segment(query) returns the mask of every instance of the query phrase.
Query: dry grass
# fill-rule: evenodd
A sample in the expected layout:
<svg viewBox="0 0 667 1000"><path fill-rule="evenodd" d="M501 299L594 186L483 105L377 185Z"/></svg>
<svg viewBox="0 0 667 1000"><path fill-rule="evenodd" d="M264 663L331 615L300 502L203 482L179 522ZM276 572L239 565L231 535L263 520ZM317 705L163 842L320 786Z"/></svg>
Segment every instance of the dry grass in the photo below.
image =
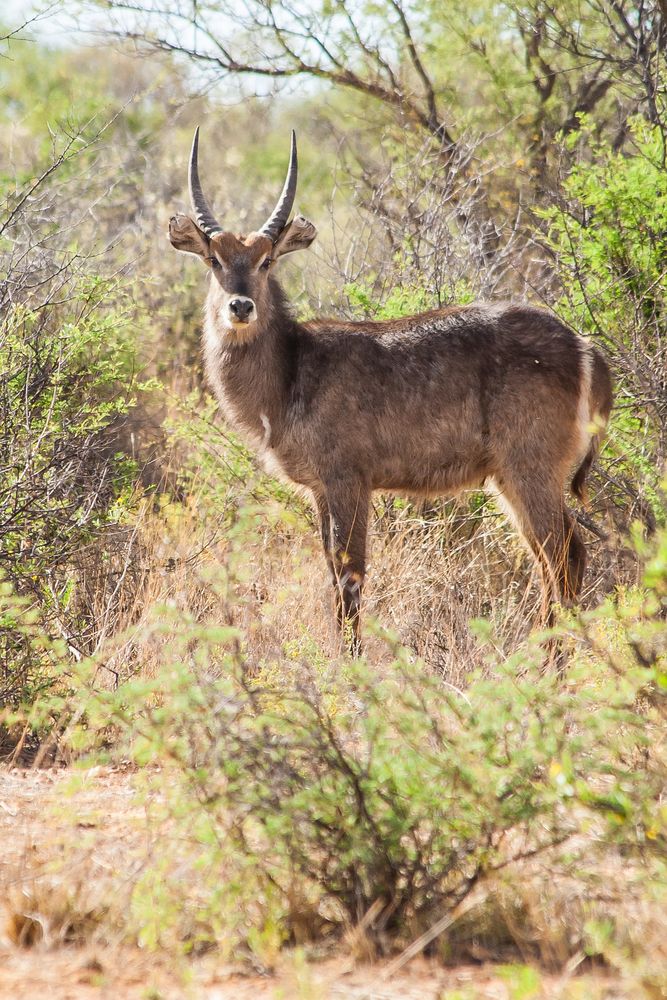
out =
<svg viewBox="0 0 667 1000"><path fill-rule="evenodd" d="M66 770L14 770L2 772L0 807L6 835L0 868L2 935L5 944L48 949L66 945L105 942L117 935L125 920L132 881L142 866L132 830L143 813L129 784L112 771L100 781L97 774L89 772L81 782L75 798L67 790L73 779Z"/></svg>
<svg viewBox="0 0 667 1000"><path fill-rule="evenodd" d="M338 656L338 639L333 620L330 583L314 518L307 503L297 503L287 516L280 500L264 501L253 539L245 546L230 593L222 593L215 569L228 561L230 550L230 512L224 498L216 509L206 491L189 493L184 503L142 501L135 511L131 526L118 530L109 542L104 569L100 570L99 549L83 560L81 579L89 616L98 623L97 647L111 683L139 672L153 677L166 636L159 636L154 628L161 606L184 613L197 622L238 624L245 637L245 653L257 664L313 652L328 658ZM386 629L456 688L463 688L471 672L485 669L489 650L479 642L470 622L483 617L491 623L495 651L506 657L520 648L539 621L540 589L535 563L503 516L491 505L465 495L425 511L412 504L396 511L379 496L374 503L363 619ZM589 563L582 606L592 606L616 585L637 583L638 567L633 554L614 539L604 542L582 529L588 547ZM370 629L365 642L365 655L378 669L389 655L387 644ZM272 494L271 482L258 475L244 487L247 496ZM606 528L603 511L594 520Z"/></svg>

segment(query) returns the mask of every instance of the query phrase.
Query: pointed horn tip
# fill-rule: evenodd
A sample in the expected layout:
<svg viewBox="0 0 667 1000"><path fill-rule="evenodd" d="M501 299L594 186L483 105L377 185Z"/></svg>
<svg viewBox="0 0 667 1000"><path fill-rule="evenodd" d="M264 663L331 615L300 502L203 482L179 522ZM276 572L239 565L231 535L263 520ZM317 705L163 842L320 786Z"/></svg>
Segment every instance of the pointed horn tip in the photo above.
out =
<svg viewBox="0 0 667 1000"><path fill-rule="evenodd" d="M296 142L296 134L294 129L291 129L291 146L290 159L284 184L277 203L271 215L258 231L264 235L269 236L274 242L287 223L293 206L296 189L298 169Z"/></svg>
<svg viewBox="0 0 667 1000"><path fill-rule="evenodd" d="M191 201L195 216L196 223L209 238L223 231L216 219L202 191L198 169L198 152L199 124L195 130L190 158L188 178L188 183Z"/></svg>

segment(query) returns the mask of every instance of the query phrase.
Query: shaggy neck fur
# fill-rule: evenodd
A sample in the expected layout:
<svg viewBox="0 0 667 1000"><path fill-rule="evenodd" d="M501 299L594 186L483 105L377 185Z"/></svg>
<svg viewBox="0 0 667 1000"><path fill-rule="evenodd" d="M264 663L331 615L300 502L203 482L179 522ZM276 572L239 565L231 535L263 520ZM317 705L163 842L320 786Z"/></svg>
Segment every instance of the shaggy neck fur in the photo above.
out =
<svg viewBox="0 0 667 1000"><path fill-rule="evenodd" d="M269 279L269 296L258 308L258 320L238 332L228 328L222 319L215 284L211 284L205 308L204 339L204 357L207 376L227 418L238 431L268 447L274 446L282 435L284 404L288 396L286 390L292 376L292 364L297 328L283 291L274 279Z"/></svg>

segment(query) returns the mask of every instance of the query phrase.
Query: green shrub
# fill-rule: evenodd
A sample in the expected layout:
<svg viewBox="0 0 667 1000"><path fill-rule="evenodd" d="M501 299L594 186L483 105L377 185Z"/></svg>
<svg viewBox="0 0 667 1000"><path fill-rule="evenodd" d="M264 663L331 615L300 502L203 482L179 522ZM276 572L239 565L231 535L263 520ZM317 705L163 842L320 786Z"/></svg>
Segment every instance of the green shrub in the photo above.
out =
<svg viewBox="0 0 667 1000"><path fill-rule="evenodd" d="M616 383L609 444L608 477L616 505L642 517L651 528L664 516L665 500L659 489L667 458L667 384L667 346L664 333L667 316L667 175L664 165L664 138L660 129L637 117L632 124L634 156L619 153L595 137L594 125L583 117L581 130L566 139L568 151L578 150L580 160L563 180L563 193L560 203L539 213L547 226L547 244L553 253L563 293L553 307L570 325L591 337L611 359Z"/></svg>
<svg viewBox="0 0 667 1000"><path fill-rule="evenodd" d="M137 464L125 452L123 422L146 383L139 380L136 337L143 320L135 304L132 286L126 279L101 274L95 254L74 244L66 219L73 210L59 181L74 185L77 150L87 152L92 138L75 134L64 140L68 155L38 164L38 181L26 181L24 190L8 199L0 215L0 262L4 278L0 294L0 414L0 571L39 616L48 636L66 639L73 655L83 656L94 648L97 632L94 612L78 594L87 549L93 565L103 558L94 546L110 525L118 524L131 501ZM21 634L5 622L0 631L0 704L28 699L47 680Z"/></svg>
<svg viewBox="0 0 667 1000"><path fill-rule="evenodd" d="M456 692L397 647L392 664L379 670L365 663L287 658L259 669L244 657L242 635L233 627L208 627L163 608L153 628L169 635L159 673L153 679L137 678L113 692L99 691L84 674L75 701L79 715L71 736L81 748L114 729L117 752L141 765L158 764L160 771L145 770L143 782L160 790L150 818L164 830L159 858L135 888L135 926L147 944L243 947L262 965L271 965L282 942L338 931L372 914L365 932L381 948L411 938L482 886L544 853L551 872L569 872L575 864L584 883L597 860L620 849L657 885L663 883L667 820L661 798L667 774L665 751L654 735L664 724L667 682L667 634L665 624L667 533L662 532L649 560L645 587L567 624L565 633L575 650L566 679L543 673L541 647L494 665L490 677L474 679L466 692ZM232 532L221 590L230 595L253 524L241 518ZM67 705L51 701L49 711L61 717Z"/></svg>
<svg viewBox="0 0 667 1000"><path fill-rule="evenodd" d="M30 598L48 631L55 620L66 621L76 582L72 564L76 555L118 517L136 473L135 464L119 451L114 441L114 429L133 404L137 387L134 376L136 366L131 323L122 308L122 293L116 284L88 278L70 286L69 312L18 307L6 312L0 324L0 364L6 374L0 387L0 406L3 416L0 438L0 566L20 594ZM6 627L0 631L0 654L4 667L0 700L30 697L29 662L21 666L23 639ZM78 625L71 621L66 629L74 640ZM109 309L105 298L113 292L115 305Z"/></svg>

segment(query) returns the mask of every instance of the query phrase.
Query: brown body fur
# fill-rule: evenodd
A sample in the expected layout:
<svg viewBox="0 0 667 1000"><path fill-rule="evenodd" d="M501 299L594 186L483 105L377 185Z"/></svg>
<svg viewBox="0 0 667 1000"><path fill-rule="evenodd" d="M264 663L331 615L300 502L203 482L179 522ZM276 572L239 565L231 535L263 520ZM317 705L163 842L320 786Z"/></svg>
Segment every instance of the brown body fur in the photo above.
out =
<svg viewBox="0 0 667 1000"><path fill-rule="evenodd" d="M194 223L176 216L169 233L176 247L199 253L214 267L206 308L204 355L208 377L228 420L258 449L268 465L312 492L320 519L323 543L335 587L339 624L351 628L353 652L359 650L359 612L366 562L368 509L372 490L428 495L449 494L468 487L492 487L533 551L542 571L545 618L554 599L570 603L579 594L585 565L585 549L565 505L563 493L568 479L579 498L611 406L611 383L607 364L598 352L548 312L527 306L497 304L444 309L383 323L324 320L301 324L294 320L271 270L278 255L308 246L316 232L306 220L295 219L273 245L265 236L235 237L227 233L206 237L204 250L192 250ZM257 318L249 324L231 322L228 311L235 295L253 300Z"/></svg>

